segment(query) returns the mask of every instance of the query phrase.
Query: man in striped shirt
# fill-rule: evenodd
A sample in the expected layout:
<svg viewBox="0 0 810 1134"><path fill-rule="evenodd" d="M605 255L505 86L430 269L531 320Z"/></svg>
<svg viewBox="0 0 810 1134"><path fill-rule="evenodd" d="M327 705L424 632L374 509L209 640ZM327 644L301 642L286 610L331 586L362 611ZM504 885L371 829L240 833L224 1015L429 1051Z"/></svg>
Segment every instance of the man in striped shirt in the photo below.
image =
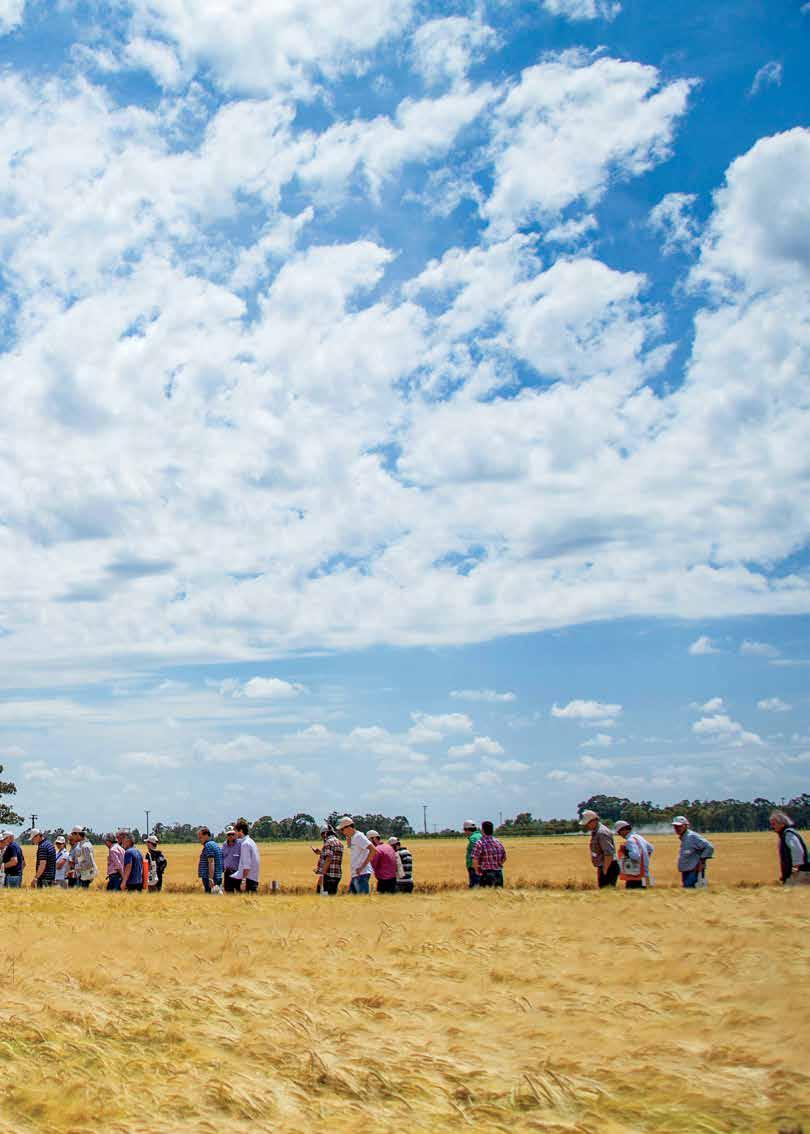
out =
<svg viewBox="0 0 810 1134"><path fill-rule="evenodd" d="M398 862L396 889L398 893L412 893L414 888L413 877L413 859L412 854L408 848L402 844L397 836L391 836L388 841L397 854Z"/></svg>
<svg viewBox="0 0 810 1134"><path fill-rule="evenodd" d="M222 855L218 844L213 840L210 829L206 827L200 827L197 832L198 840L202 845L198 866L198 875L206 893L221 893L223 876Z"/></svg>
<svg viewBox="0 0 810 1134"><path fill-rule="evenodd" d="M29 836L31 843L37 846L36 867L36 874L30 885L35 888L52 887L55 878L56 856L55 848L52 842L46 838L40 830L32 829Z"/></svg>
<svg viewBox="0 0 810 1134"><path fill-rule="evenodd" d="M492 822L487 820L481 823L482 835L473 848L473 862L474 868L480 879L480 885L484 887L503 887L504 883L503 874L503 865L507 857L505 848L501 842L493 836L494 827Z"/></svg>

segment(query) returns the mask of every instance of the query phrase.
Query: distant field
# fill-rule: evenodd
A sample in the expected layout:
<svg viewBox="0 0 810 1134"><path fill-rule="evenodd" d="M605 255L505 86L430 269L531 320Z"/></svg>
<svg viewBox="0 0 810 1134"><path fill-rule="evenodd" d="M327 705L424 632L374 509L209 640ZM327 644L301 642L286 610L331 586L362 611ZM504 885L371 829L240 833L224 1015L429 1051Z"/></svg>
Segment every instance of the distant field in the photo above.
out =
<svg viewBox="0 0 810 1134"><path fill-rule="evenodd" d="M5 938L0 1040L0 1133L5 1134L134 1134L213 1134L241 1130L265 1134L536 1132L542 1134L766 1134L810 1130L809 1017L802 1006L809 984L810 890L718 888L700 892L660 888L645 894L549 891L451 892L396 898L319 899L287 895L260 901L177 894L152 899L71 891L5 892L1 899ZM729 862L735 841L723 840Z"/></svg>
<svg viewBox="0 0 810 1134"><path fill-rule="evenodd" d="M543 883L553 887L586 885L594 881L594 872L590 864L587 838L575 835L556 838L532 838L505 840L508 853L506 872L507 884L519 887ZM778 877L776 837L769 833L711 835L717 852L709 867L710 884L774 883ZM411 841L417 886L436 888L466 884L467 878L464 862L464 845L460 840ZM315 887L315 877L313 871L316 859L306 843L261 843L263 889L275 878L288 893ZM200 849L198 844L166 845L163 849L169 861L165 888L184 890L197 887L196 868ZM678 841L672 834L650 838L654 844L653 871L657 884L663 886L678 884L679 878L676 868ZM106 860L106 847L97 848L97 859L102 869ZM344 871L348 870L348 856L344 854Z"/></svg>

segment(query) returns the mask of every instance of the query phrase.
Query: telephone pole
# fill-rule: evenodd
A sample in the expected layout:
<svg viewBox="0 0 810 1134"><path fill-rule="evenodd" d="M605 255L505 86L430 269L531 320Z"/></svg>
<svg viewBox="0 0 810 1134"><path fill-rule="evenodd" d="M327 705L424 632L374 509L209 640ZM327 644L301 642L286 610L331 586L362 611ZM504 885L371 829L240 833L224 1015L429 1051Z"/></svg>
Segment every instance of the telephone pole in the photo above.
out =
<svg viewBox="0 0 810 1134"><path fill-rule="evenodd" d="M146 822L146 836L148 836L150 832L149 828L149 824L150 810L145 810Z"/></svg>
<svg viewBox="0 0 810 1134"><path fill-rule="evenodd" d="M31 819L31 827L32 829L36 828L38 819L38 815L36 813L32 813L30 817Z"/></svg>
<svg viewBox="0 0 810 1134"><path fill-rule="evenodd" d="M423 804L423 826L424 834L426 837L428 833L427 818L427 804Z"/></svg>

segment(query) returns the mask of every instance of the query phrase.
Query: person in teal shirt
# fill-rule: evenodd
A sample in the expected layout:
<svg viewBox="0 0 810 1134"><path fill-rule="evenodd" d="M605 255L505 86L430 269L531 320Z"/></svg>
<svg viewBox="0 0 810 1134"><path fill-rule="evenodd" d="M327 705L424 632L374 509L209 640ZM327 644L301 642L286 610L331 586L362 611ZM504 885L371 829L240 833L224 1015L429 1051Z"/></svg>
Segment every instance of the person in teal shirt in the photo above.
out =
<svg viewBox="0 0 810 1134"><path fill-rule="evenodd" d="M463 831L468 837L466 849L466 864L468 872L469 884L469 888L476 888L480 883L480 877L474 868L473 861L473 852L476 844L482 837L480 830L478 830L474 821L470 820L466 820L463 825Z"/></svg>

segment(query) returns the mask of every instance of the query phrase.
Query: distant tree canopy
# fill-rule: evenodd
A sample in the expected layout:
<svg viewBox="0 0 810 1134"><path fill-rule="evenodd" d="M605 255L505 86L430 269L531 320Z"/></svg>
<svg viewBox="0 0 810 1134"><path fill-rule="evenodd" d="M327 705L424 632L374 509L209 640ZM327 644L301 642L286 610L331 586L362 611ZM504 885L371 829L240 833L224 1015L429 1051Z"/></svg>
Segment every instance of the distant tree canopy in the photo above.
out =
<svg viewBox="0 0 810 1134"><path fill-rule="evenodd" d="M612 822L622 817L636 826L670 822L675 815L684 814L695 828L715 832L735 832L768 830L770 813L778 808L786 811L798 826L806 828L810 823L810 794L803 793L782 804L759 796L750 802L733 799L717 800L683 799L670 805L659 807L648 801L637 802L621 797L605 795L595 795L579 803L578 810L592 809L604 820Z"/></svg>
<svg viewBox="0 0 810 1134"><path fill-rule="evenodd" d="M0 780L0 824L5 826L10 825L17 825L23 822L23 817L18 814L7 804L2 799L3 796L16 794L17 788L13 782ZM3 766L0 764L0 775L3 771Z"/></svg>

